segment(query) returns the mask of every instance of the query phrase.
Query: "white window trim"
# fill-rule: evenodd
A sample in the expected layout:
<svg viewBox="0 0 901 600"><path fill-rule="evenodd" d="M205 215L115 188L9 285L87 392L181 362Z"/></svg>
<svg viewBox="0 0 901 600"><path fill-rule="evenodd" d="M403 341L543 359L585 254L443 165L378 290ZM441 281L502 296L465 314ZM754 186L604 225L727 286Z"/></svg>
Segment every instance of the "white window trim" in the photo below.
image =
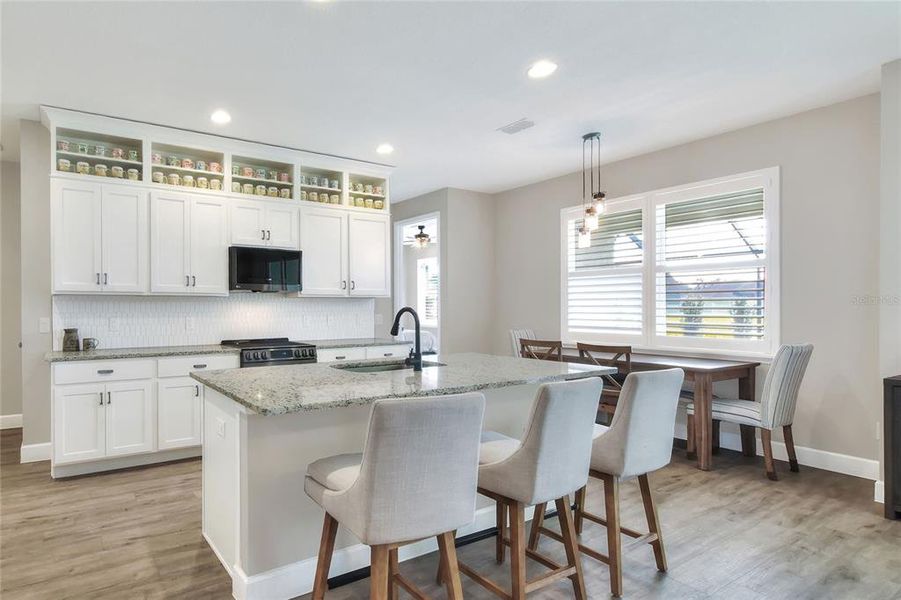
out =
<svg viewBox="0 0 901 600"><path fill-rule="evenodd" d="M610 214L638 208L643 209L643 296L642 335L570 336L567 323L568 237L567 222L582 215L583 205L562 208L560 230L561 288L561 339L566 344L574 344L579 341L586 342L626 343L632 345L633 350L666 354L689 354L709 357L765 359L771 357L779 347L781 335L780 302L781 294L780 211L780 168L777 166L760 170L651 191L645 193L607 200L605 213ZM767 286L765 290L766 324L764 339L753 349L742 343L730 344L721 340L715 347L709 347L707 339L680 338L678 344L666 344L666 336L656 336L656 209L659 204L739 191L744 186L748 189L760 188L764 190L764 214L767 228L766 249ZM738 266L743 261L734 261Z"/></svg>

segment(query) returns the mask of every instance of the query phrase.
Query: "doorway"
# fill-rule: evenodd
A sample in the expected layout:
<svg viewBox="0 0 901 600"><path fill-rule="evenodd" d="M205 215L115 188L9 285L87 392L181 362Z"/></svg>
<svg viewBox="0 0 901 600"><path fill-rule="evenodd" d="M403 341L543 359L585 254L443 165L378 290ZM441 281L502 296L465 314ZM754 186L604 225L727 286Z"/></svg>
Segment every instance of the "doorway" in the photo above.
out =
<svg viewBox="0 0 901 600"><path fill-rule="evenodd" d="M422 334L422 351L438 353L440 348L442 274L441 247L439 236L440 224L440 213L430 213L396 222L394 226L394 270L395 276L394 307L396 311L405 306L412 306L419 315ZM411 328L401 332L401 336L412 340L414 333Z"/></svg>

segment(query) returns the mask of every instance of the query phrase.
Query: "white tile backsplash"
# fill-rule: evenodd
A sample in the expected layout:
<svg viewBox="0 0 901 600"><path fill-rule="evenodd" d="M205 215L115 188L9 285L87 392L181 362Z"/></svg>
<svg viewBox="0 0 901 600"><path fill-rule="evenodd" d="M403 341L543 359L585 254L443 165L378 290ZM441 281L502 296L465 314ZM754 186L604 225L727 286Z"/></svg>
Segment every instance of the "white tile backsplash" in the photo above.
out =
<svg viewBox="0 0 901 600"><path fill-rule="evenodd" d="M54 350L62 349L63 328L78 328L80 338L94 337L99 339L101 348L207 344L217 343L224 339L259 337L287 337L293 340L304 340L357 337L370 337L374 335L374 299L327 299L301 298L272 294L234 294L227 297L210 298L78 296L54 296L52 309Z"/></svg>

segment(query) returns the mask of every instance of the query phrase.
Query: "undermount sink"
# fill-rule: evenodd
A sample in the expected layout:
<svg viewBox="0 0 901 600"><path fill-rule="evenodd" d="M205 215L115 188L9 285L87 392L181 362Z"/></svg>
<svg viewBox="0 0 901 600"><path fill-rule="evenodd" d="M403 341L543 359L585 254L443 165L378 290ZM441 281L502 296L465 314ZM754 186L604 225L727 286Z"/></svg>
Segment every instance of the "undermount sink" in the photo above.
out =
<svg viewBox="0 0 901 600"><path fill-rule="evenodd" d="M331 365L332 368L359 373L372 373L403 370L412 370L413 366L402 363L393 362L384 364L343 364ZM436 362L428 362L424 361L421 367L428 368L446 366L445 364Z"/></svg>

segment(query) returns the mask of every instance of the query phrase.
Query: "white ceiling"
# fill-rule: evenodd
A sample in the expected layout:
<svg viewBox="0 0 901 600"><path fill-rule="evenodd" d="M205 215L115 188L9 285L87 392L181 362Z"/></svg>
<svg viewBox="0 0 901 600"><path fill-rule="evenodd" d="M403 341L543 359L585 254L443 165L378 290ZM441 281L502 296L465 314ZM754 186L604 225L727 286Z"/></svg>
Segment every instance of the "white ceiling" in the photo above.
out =
<svg viewBox="0 0 901 600"><path fill-rule="evenodd" d="M879 90L879 65L899 57L900 2L798 3L538 3L336 2L316 3L79 3L2 3L2 138L5 159L16 159L18 118L37 119L40 103L170 125L386 163L374 150L381 141L394 144L392 190L395 201L448 185L492 193L579 169L582 133L602 130L605 162L699 138ZM529 63L546 57L560 64L557 73L545 80L530 80L524 75ZM524 116L536 121L536 126L512 137L494 130ZM208 115L220 106L231 111L233 123L217 128Z"/></svg>

